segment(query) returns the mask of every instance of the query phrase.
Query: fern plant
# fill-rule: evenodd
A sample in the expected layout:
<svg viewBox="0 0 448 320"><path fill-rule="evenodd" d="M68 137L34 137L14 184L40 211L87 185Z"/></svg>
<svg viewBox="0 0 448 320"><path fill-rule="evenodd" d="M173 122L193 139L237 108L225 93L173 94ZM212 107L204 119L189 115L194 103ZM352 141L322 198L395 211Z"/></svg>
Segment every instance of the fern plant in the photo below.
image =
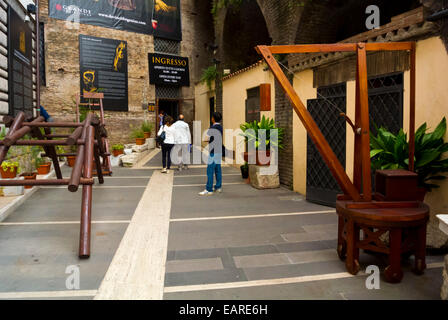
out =
<svg viewBox="0 0 448 320"><path fill-rule="evenodd" d="M216 65L211 65L213 66L210 66L206 69L203 70L203 73L200 80L202 84L203 83L206 83L207 87L208 87L209 91L212 91L212 85L213 83L219 75Z"/></svg>
<svg viewBox="0 0 448 320"><path fill-rule="evenodd" d="M446 152L448 152L448 143L445 143L443 139L446 133L446 120L444 117L433 132L428 132L427 124L425 123L416 131L415 138L415 169L418 176L419 186L424 188L429 191L435 188L439 188L436 182L448 178L442 174L448 172L448 159L444 158ZM370 154L371 158L372 168L376 170L399 169L409 170L409 143L407 140L407 135L401 130L396 136L384 128L379 128L376 137L371 133L371 150Z"/></svg>

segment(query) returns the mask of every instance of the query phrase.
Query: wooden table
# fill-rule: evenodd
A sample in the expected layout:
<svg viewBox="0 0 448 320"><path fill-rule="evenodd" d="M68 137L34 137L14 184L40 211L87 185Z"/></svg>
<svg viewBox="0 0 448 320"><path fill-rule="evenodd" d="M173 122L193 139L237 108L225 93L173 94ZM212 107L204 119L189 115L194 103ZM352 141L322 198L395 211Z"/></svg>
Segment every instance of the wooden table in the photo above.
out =
<svg viewBox="0 0 448 320"><path fill-rule="evenodd" d="M415 265L413 271L417 274L422 274L426 268L425 258L426 254L426 226L429 219L429 207L421 202L374 202L366 203L340 200L335 204L339 218L338 233L338 253L340 258L346 260L347 271L353 275L357 274L360 268L359 261L359 249L387 254L389 258L389 265L385 271L386 282L397 283L401 281L403 276L401 265L401 259L403 255L408 256L415 254ZM380 237L389 231L389 244L382 241ZM364 234L363 238L360 237L360 230Z"/></svg>

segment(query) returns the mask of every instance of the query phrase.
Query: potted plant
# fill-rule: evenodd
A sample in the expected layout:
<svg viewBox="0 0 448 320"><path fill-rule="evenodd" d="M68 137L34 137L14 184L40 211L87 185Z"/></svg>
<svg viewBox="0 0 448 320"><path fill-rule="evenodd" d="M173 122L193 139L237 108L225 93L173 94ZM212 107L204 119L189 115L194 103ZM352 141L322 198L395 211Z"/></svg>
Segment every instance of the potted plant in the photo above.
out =
<svg viewBox="0 0 448 320"><path fill-rule="evenodd" d="M40 157L36 159L37 173L40 175L45 175L49 173L50 172L51 164L47 159Z"/></svg>
<svg viewBox="0 0 448 320"><path fill-rule="evenodd" d="M420 190L419 200L423 201L426 193L431 191L435 188L440 188L435 182L446 179L446 176L441 174L448 172L448 159L444 159L444 155L448 150L448 143L444 142L443 138L446 132L446 120L444 117L433 132L428 133L427 123L425 123L416 131L415 138L415 170L418 175L418 182ZM395 135L383 128L378 128L376 136L371 134L371 160L373 170L384 170L409 169L409 143L406 135L401 128L399 133Z"/></svg>
<svg viewBox="0 0 448 320"><path fill-rule="evenodd" d="M270 152L271 148L282 149L284 148L283 142L284 130L281 128L276 128L274 119L270 119L263 116L260 122L255 121L242 124L240 127L243 132L241 135L245 137L245 141L248 147L251 146L251 150L255 150L255 157L257 165L269 165L271 156ZM259 130L266 130L266 151L259 151L259 148L262 144L261 138L264 138L259 136ZM248 151L243 154L245 162L249 162L250 155ZM268 161L261 161L262 156L268 159Z"/></svg>
<svg viewBox="0 0 448 320"><path fill-rule="evenodd" d="M31 161L27 161L24 168L25 172L20 175L22 178L23 176L25 180L36 180L37 176L36 167L37 160L39 157L41 151L41 147L35 146L31 146L33 147L29 147L28 151L29 151L31 157ZM31 186L26 186L23 188L27 189L31 189L33 187Z"/></svg>
<svg viewBox="0 0 448 320"><path fill-rule="evenodd" d="M20 176L24 177L25 180L36 180L37 176L37 172L29 172L25 173L22 173ZM27 189L31 189L33 187L31 186L26 186L23 188Z"/></svg>
<svg viewBox="0 0 448 320"><path fill-rule="evenodd" d="M244 165L240 166L240 168L243 180L244 179L248 179L249 177L249 167L247 161Z"/></svg>
<svg viewBox="0 0 448 320"><path fill-rule="evenodd" d="M76 156L70 155L68 156L66 156L67 165L70 167L74 167L76 159ZM75 154L77 151L77 147L75 146L70 146L69 151L71 152L69 153Z"/></svg>
<svg viewBox="0 0 448 320"><path fill-rule="evenodd" d="M112 146L112 150L113 154L114 157L118 157L120 155L124 153L124 145L122 144L116 144Z"/></svg>
<svg viewBox="0 0 448 320"><path fill-rule="evenodd" d="M11 161L5 160L1 165L0 172L3 179L12 179L16 177L19 170L18 167L19 167L19 163L16 161Z"/></svg>
<svg viewBox="0 0 448 320"><path fill-rule="evenodd" d="M136 143L136 145L144 145L146 141L146 140L144 137L144 133L142 129L141 128L137 128L132 131L131 137L135 139Z"/></svg>
<svg viewBox="0 0 448 320"><path fill-rule="evenodd" d="M147 121L146 120L142 123L141 127L141 131L142 130L144 134L144 138L147 139L151 137L151 133L153 128L153 125Z"/></svg>

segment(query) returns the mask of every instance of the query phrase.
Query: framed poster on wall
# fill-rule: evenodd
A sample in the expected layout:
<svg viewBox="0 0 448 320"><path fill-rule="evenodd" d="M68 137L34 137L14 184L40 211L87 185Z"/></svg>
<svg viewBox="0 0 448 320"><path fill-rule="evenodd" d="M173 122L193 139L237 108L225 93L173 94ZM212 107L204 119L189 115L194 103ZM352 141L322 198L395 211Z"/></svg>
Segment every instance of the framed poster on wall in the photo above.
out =
<svg viewBox="0 0 448 320"><path fill-rule="evenodd" d="M88 92L100 92L104 93L104 98L103 102L105 110L114 111L128 111L128 77L127 54L127 42L125 41L95 37L84 35L79 35L80 47L80 82L81 94Z"/></svg>
<svg viewBox="0 0 448 320"><path fill-rule="evenodd" d="M9 6L8 11L8 52L9 78L8 82L9 90L9 110L11 115L15 116L22 110L27 116L33 116L33 84L32 61L32 31L28 24Z"/></svg>
<svg viewBox="0 0 448 320"><path fill-rule="evenodd" d="M86 24L138 33L149 34L153 34L157 37L178 41L182 41L181 22L180 0L71 0L49 0L49 16L53 18Z"/></svg>

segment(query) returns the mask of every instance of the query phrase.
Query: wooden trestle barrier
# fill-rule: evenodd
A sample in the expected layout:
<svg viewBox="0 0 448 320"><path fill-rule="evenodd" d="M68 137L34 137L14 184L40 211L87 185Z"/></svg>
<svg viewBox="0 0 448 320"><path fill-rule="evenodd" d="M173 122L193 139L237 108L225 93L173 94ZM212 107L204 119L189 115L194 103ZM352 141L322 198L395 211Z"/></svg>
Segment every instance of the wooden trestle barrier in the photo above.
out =
<svg viewBox="0 0 448 320"><path fill-rule="evenodd" d="M3 162L11 146L40 146L44 149L45 155L52 160L57 179L19 180L0 180L0 186L56 186L67 185L70 192L77 192L80 185L83 187L82 194L80 225L79 258L84 259L90 258L91 220L92 198L92 188L94 184L93 167L95 165L99 183L104 185L104 170L108 171L109 176L112 172L110 165L110 155L108 150L107 135L104 122L103 109L100 109L101 117L89 112L84 122L55 122L47 123L41 115L36 118L27 118L22 111L15 118L6 115L2 121L9 130L4 139L0 141L0 164ZM64 179L60 166L58 158L70 155L76 156L76 160L69 179ZM77 154L57 154L55 146L77 146ZM56 135L51 132L51 128L74 128L73 133L65 135ZM21 139L28 134L35 140Z"/></svg>
<svg viewBox="0 0 448 320"><path fill-rule="evenodd" d="M409 171L414 171L415 133L415 117L416 47L415 42L388 42L386 43L347 43L273 46L257 46L256 51L261 54L290 100L295 111L313 142L344 193L337 198L336 206L339 217L338 238L338 252L341 259L346 259L346 266L349 273L356 274L359 270L359 249L363 249L385 253L389 255L390 264L385 273L387 282L400 282L403 276L400 263L401 254L415 253L416 260L415 269L416 273L422 273L425 267L426 224L429 218L429 208L421 202L415 200L417 186L402 184L401 196L387 202L387 197L378 192L372 192L370 146L367 58L367 52L388 51L410 51L410 91L409 136ZM345 114L341 114L352 127L355 137L353 183L350 179L327 141L279 65L274 55L279 54L314 53L330 53L333 52L351 52L355 54L357 63L356 82L356 107L354 124ZM399 179L410 177L416 181L416 174L407 171L395 172L383 174L388 179ZM379 237L386 232L390 233L390 244L383 246ZM364 230L365 240L360 240L359 231ZM413 235L405 239L405 234ZM413 241L415 245L410 245Z"/></svg>

